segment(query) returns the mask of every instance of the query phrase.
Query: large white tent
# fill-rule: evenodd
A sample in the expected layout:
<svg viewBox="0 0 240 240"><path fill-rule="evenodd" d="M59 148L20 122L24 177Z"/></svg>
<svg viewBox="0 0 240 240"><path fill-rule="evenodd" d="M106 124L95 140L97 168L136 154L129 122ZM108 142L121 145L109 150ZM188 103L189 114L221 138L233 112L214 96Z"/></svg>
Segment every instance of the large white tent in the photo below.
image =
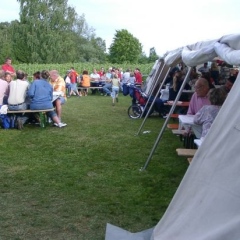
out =
<svg viewBox="0 0 240 240"><path fill-rule="evenodd" d="M105 240L213 240L240 240L240 180L239 176L240 168L240 147L240 111L238 111L240 100L240 76L238 75L237 79L227 99L221 109L204 141L194 157L179 187L165 213L156 226L151 229L136 233L132 233L109 224L107 226ZM164 58L165 64L170 66L176 63L179 57L179 51L181 60L188 66L196 66L208 61L212 61L217 56L229 64L236 65L240 65L240 35L234 34L232 35L227 35L215 40L205 42L201 42L183 47L166 54Z"/></svg>

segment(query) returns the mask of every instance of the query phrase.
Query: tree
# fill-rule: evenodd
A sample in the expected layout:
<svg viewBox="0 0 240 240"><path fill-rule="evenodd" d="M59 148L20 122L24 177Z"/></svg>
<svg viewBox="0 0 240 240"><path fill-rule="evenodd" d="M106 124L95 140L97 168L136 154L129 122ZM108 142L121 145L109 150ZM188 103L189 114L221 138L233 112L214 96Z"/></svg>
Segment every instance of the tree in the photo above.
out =
<svg viewBox="0 0 240 240"><path fill-rule="evenodd" d="M109 56L110 62L115 63L123 63L127 62L132 63L138 63L139 58L140 58L142 51L142 46L138 39L134 37L131 33L124 29L120 30L116 30L116 34L115 35L114 40L109 49Z"/></svg>
<svg viewBox="0 0 240 240"><path fill-rule="evenodd" d="M88 27L84 15L78 16L74 8L68 6L67 0L17 0L20 4L20 21L14 25L14 30L17 34L14 34L14 47L18 61L28 63L59 63L85 61L93 61L94 58L97 61L103 60L105 55L106 45L104 48L104 41L100 38L96 38L93 28Z"/></svg>
<svg viewBox="0 0 240 240"><path fill-rule="evenodd" d="M12 44L12 37L11 24L7 22L4 22L0 23L0 50L1 48L0 61L3 62L4 62L6 57L9 56L13 57Z"/></svg>
<svg viewBox="0 0 240 240"><path fill-rule="evenodd" d="M154 62L160 57L157 55L154 47L153 47L149 49L151 50L150 51L148 61L149 63Z"/></svg>

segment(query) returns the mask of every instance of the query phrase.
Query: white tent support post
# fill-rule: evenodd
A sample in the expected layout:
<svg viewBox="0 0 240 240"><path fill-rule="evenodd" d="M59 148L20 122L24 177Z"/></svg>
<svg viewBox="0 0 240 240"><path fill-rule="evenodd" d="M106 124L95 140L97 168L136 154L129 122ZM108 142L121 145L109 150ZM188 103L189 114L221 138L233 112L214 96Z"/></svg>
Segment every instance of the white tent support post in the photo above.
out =
<svg viewBox="0 0 240 240"><path fill-rule="evenodd" d="M174 110L180 97L185 86L187 82L189 76L192 69L192 67L189 67L188 71L185 77L180 89L174 102L166 119L163 125L157 138L151 151L147 160L146 161L145 166L140 169L141 171L146 170L147 167L152 158L153 153L154 155L155 150L158 145L158 144L162 137L164 131Z"/></svg>
<svg viewBox="0 0 240 240"><path fill-rule="evenodd" d="M140 127L137 133L135 134L138 135L139 135L140 132L145 123L148 116L155 102L155 101L159 94L161 90L164 83L165 82L171 68L169 68L162 82L161 83L161 84L155 96L154 97L154 98L147 113L146 112L145 118L144 118ZM154 88L155 90L155 86L156 87L158 83L158 79L159 79L162 73L162 70L161 73L159 75L155 85ZM165 63L162 69L163 70L165 65Z"/></svg>
<svg viewBox="0 0 240 240"><path fill-rule="evenodd" d="M159 61L156 61L150 73L145 82L144 86L142 88L143 92L148 96L151 91L154 84L153 84L156 79L156 76L160 75L159 74L160 68L161 70L160 66L163 66L164 61L165 60L161 58L159 59L157 60Z"/></svg>
<svg viewBox="0 0 240 240"><path fill-rule="evenodd" d="M156 71L155 72L155 73L153 77L153 84L151 84L149 91L149 93L147 94L149 98L148 99L146 104L141 114L140 118L142 118L143 115L146 107L147 107L150 100L150 98L154 90L158 83L164 67L166 65L162 63L164 62L159 62L160 64L156 69L158 70ZM150 111L148 111L147 115L148 115ZM151 108L150 109L151 111Z"/></svg>

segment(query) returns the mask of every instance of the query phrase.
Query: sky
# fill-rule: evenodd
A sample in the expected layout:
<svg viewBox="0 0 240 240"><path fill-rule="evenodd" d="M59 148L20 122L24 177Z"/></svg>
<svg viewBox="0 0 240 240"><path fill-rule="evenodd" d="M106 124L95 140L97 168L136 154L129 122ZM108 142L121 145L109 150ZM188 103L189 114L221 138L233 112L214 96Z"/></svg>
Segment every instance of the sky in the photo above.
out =
<svg viewBox="0 0 240 240"><path fill-rule="evenodd" d="M150 48L154 47L158 56L162 56L167 52L181 47L201 41L217 39L225 35L240 33L240 13L239 15L240 4L240 0L180 0L167 0L163 1L153 0L142 1L132 0L68 0L68 5L74 7L79 16L84 14L88 26L94 28L96 36L101 38L106 41L107 48L109 48L112 42L117 30L125 29L139 40L143 47L143 51L148 57ZM6 4L2 4L0 11L0 22L11 21L19 18L19 3L15 0L8 0Z"/></svg>

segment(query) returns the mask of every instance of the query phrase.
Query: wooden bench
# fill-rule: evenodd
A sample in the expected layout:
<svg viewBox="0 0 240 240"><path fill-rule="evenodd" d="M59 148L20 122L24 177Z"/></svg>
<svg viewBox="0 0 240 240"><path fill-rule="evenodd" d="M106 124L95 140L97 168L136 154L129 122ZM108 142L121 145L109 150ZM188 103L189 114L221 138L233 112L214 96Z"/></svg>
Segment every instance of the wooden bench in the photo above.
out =
<svg viewBox="0 0 240 240"><path fill-rule="evenodd" d="M86 89L87 90L87 94L89 89L92 90L99 90L103 88L102 86L90 87L84 87L80 86L79 85L78 90L81 96L81 93L83 96L83 94L82 90Z"/></svg>
<svg viewBox="0 0 240 240"><path fill-rule="evenodd" d="M174 113L169 116L172 118L177 118L178 120L179 114Z"/></svg>
<svg viewBox="0 0 240 240"><path fill-rule="evenodd" d="M177 123L175 124L167 124L167 128L172 129L178 129L179 128L179 124Z"/></svg>
<svg viewBox="0 0 240 240"><path fill-rule="evenodd" d="M186 130L172 129L172 133L175 135L183 135L187 133L187 131Z"/></svg>
<svg viewBox="0 0 240 240"><path fill-rule="evenodd" d="M79 90L86 89L102 89L104 87L100 86L98 87L78 87Z"/></svg>
<svg viewBox="0 0 240 240"><path fill-rule="evenodd" d="M176 150L178 155L181 156L189 157L193 157L197 150L198 149L191 149L179 148L177 149Z"/></svg>
<svg viewBox="0 0 240 240"><path fill-rule="evenodd" d="M15 115L21 113L23 114L28 113L34 113L39 114L39 119L40 127L44 128L48 122L47 120L46 113L47 112L54 111L54 108L50 109L38 110L32 110L28 109L24 110L13 111L9 110L8 109L7 114L10 114Z"/></svg>

